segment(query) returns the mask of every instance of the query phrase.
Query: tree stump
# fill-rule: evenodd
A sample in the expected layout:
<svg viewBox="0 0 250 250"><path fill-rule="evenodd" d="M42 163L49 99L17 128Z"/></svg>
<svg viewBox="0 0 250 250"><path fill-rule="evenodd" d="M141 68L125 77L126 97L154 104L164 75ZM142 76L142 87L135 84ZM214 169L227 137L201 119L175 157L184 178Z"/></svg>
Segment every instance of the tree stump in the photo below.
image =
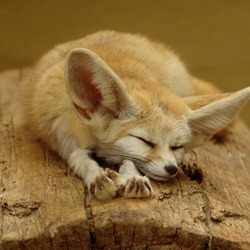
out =
<svg viewBox="0 0 250 250"><path fill-rule="evenodd" d="M148 199L130 199L118 198L108 201L102 202L92 199L85 191L84 184L67 169L66 164L31 134L29 128L24 125L22 115L22 108L19 101L19 83L22 76L22 70L12 70L0 74L0 171L0 196L1 202L0 225L0 249L34 249L38 250L55 249L167 249L175 250L180 249L250 249L250 133L247 127L241 122L237 120L230 128L227 137L222 141L214 139L187 154L183 166L184 173L166 183L152 182L155 193L155 197Z"/></svg>

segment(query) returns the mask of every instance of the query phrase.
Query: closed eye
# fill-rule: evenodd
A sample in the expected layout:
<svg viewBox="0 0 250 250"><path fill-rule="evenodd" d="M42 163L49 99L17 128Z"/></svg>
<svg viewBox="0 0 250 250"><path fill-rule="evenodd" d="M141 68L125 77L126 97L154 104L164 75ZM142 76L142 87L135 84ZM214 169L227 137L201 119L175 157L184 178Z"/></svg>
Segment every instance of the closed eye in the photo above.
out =
<svg viewBox="0 0 250 250"><path fill-rule="evenodd" d="M183 148L183 146L171 146L171 148L170 146L171 150L175 151L176 150Z"/></svg>
<svg viewBox="0 0 250 250"><path fill-rule="evenodd" d="M141 137L133 135L129 135L132 136L142 141L150 147L152 148L156 145L150 141L147 140Z"/></svg>

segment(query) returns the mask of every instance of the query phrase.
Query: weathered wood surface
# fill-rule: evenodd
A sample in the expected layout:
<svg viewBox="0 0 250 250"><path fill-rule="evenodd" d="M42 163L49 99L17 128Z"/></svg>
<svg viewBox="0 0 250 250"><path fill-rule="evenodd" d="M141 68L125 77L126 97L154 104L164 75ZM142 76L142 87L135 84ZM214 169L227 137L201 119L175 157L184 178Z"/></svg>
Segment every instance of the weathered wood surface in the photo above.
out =
<svg viewBox="0 0 250 250"><path fill-rule="evenodd" d="M19 90L19 82L23 71L14 70L0 73L0 197L1 202L0 225L0 249L70 249L74 250L83 249L190 249L250 249L250 131L240 122L236 122L226 139L222 142L212 140L205 145L193 151L187 155L183 169L187 175L181 175L167 183L152 182L155 192L154 198L137 200L118 198L110 201L102 202L91 199L85 192L82 182L71 174L66 167L66 164L34 137L23 123L21 106L18 100Z"/></svg>

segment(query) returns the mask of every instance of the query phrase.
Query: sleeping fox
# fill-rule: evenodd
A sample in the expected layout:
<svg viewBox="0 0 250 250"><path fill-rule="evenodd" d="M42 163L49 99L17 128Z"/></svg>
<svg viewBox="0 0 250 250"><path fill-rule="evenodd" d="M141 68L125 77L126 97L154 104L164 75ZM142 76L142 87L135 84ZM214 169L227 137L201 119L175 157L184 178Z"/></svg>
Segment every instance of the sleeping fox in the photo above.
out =
<svg viewBox="0 0 250 250"><path fill-rule="evenodd" d="M185 151L203 144L210 138L228 125L239 110L246 102L250 96L250 87L244 89L234 93L222 94L212 85L197 80L190 75L184 65L174 53L161 44L150 40L143 36L109 31L101 31L78 40L59 45L49 52L40 60L22 86L23 98L28 117L28 121L33 131L64 159L68 162L69 167L82 179L88 188L89 193L100 200L110 199L116 197L118 193L124 197L141 198L152 196L153 192L149 179L165 182L178 174L178 167L182 161ZM105 159L107 163L119 165L119 172L100 167L92 154Z"/></svg>

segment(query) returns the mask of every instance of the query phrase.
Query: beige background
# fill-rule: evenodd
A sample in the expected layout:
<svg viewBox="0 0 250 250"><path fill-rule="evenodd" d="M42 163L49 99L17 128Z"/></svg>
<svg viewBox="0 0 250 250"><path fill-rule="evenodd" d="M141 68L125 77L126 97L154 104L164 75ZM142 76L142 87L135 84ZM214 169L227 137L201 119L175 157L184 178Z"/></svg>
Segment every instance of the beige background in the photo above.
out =
<svg viewBox="0 0 250 250"><path fill-rule="evenodd" d="M79 38L89 33L102 29L110 29L145 34L155 39L162 41L179 53L193 74L203 79L214 82L225 91L233 91L250 85L250 0L244 0L166 0L42 0L14 0L8 1L0 0L0 70L23 67L32 63L47 50L59 43L69 40ZM242 113L243 118L250 126L250 103L244 109Z"/></svg>

